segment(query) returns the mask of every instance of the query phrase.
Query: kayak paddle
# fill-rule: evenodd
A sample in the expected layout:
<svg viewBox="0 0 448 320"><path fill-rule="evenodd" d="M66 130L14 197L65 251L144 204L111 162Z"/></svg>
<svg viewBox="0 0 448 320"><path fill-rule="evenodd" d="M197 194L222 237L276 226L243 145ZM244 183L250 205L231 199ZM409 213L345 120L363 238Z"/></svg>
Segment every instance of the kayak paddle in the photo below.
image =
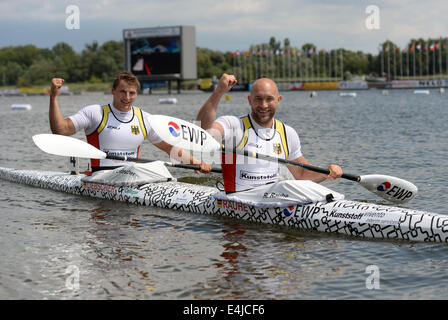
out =
<svg viewBox="0 0 448 320"><path fill-rule="evenodd" d="M296 166L309 170L329 175L330 173L328 169L318 167L293 161L281 159L253 152L249 152L244 150L238 150L234 148L227 150L222 146L206 131L198 126L183 120L172 117L161 115L152 115L150 122L151 126L160 138L170 144L186 149L205 153L218 151L223 152L229 151L233 153L237 153L249 157L257 158L269 161L278 162L291 166ZM396 203L404 203L409 201L418 193L418 188L410 182L393 176L376 174L360 176L344 173L341 178L357 182L366 189L387 200Z"/></svg>
<svg viewBox="0 0 448 320"><path fill-rule="evenodd" d="M61 156L82 158L91 159L106 159L124 161L137 162L144 163L157 161L148 159L128 157L124 156L109 155L86 142L78 139L67 136L54 134L39 134L32 137L32 138L37 147L43 151L50 154ZM177 163L165 162L165 166L187 169L200 170L199 165ZM217 173L221 173L221 168L217 168L213 167L211 171Z"/></svg>

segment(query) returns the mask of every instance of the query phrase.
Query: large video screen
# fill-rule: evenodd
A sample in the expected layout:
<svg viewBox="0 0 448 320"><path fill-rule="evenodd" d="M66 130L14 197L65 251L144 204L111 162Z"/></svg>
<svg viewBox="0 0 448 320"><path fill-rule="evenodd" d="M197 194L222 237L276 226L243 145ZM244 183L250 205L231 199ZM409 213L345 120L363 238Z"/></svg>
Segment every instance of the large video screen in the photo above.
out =
<svg viewBox="0 0 448 320"><path fill-rule="evenodd" d="M150 37L130 39L130 52L131 72L137 75L148 75L181 74L181 40L180 36L168 36L166 37Z"/></svg>

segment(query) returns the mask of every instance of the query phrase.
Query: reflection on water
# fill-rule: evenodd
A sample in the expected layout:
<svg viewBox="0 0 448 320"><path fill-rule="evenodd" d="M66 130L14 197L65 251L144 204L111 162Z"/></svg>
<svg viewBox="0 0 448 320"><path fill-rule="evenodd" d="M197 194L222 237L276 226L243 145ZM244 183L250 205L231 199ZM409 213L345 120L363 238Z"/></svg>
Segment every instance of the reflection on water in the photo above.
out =
<svg viewBox="0 0 448 320"><path fill-rule="evenodd" d="M216 279L207 279L207 285L214 289L215 293L220 295L221 298L236 299L241 299L244 292L233 283L233 278L241 274L240 267L241 261L247 258L245 253L247 249L244 245L240 243L242 238L246 233L244 229L240 227L238 223L224 223L225 229L222 230L222 236L221 243L223 250L219 257L223 258L215 261L214 266L219 270ZM223 297L221 292L225 292Z"/></svg>

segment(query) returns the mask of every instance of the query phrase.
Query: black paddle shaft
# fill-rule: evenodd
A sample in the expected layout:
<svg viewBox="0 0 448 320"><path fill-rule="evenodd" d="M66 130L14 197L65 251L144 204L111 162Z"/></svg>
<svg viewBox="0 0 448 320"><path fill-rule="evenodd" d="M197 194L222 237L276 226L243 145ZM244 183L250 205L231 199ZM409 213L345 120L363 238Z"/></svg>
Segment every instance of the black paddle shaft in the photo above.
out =
<svg viewBox="0 0 448 320"><path fill-rule="evenodd" d="M327 169L322 168L302 163L278 158L265 155L254 152L249 152L246 150L238 150L237 148L233 148L231 152L239 154L249 157L258 158L264 160L283 163L284 164L304 168L304 169L324 174L329 175L330 171ZM342 178L357 182L361 181L360 180L360 176L350 174L346 173L343 173ZM222 152L225 153L225 149L223 145Z"/></svg>
<svg viewBox="0 0 448 320"><path fill-rule="evenodd" d="M107 155L106 159L124 161L136 162L141 163L142 163L154 162L158 160L139 158L129 157L114 155ZM172 164L165 163L166 166L171 166L171 167L187 169L194 170L200 170L200 166L199 165L187 164L181 164L183 163L176 164L172 163ZM222 172L221 168L213 167L212 166L211 172L218 173L222 173Z"/></svg>

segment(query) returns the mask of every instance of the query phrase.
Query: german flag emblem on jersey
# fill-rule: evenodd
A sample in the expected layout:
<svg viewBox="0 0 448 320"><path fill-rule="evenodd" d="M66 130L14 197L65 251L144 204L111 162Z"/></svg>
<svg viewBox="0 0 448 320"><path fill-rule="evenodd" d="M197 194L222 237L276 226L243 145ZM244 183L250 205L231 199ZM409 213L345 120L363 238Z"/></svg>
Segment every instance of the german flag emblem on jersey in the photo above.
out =
<svg viewBox="0 0 448 320"><path fill-rule="evenodd" d="M139 135L140 131L139 130L139 126L135 125L132 125L131 128L131 132L135 135Z"/></svg>
<svg viewBox="0 0 448 320"><path fill-rule="evenodd" d="M280 143L274 143L273 146L273 151L274 153L279 155L282 154L282 150L281 145Z"/></svg>

